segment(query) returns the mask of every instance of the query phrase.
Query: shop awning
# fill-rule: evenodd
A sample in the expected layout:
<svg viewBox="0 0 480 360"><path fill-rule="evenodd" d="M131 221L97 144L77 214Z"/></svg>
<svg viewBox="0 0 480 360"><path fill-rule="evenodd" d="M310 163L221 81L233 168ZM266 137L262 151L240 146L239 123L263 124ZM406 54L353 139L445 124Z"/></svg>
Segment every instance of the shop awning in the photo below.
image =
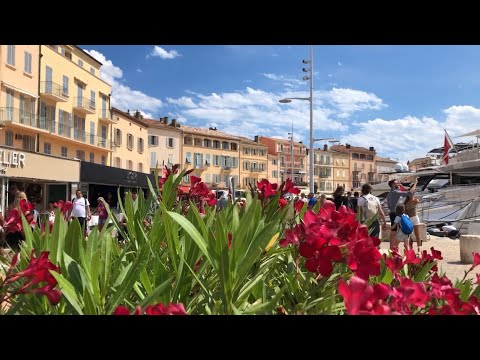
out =
<svg viewBox="0 0 480 360"><path fill-rule="evenodd" d="M133 171L97 164L84 161L81 161L80 168L80 182L92 184L120 186L149 189L147 179L148 177L155 190L156 187L154 174L149 174Z"/></svg>

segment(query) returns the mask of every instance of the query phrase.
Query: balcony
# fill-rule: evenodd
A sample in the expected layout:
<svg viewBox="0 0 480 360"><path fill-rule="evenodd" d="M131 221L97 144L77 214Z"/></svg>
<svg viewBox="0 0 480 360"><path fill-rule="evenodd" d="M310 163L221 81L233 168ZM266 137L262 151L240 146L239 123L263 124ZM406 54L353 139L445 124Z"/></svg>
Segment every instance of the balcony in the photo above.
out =
<svg viewBox="0 0 480 360"><path fill-rule="evenodd" d="M233 169L230 167L226 166L222 166L222 171L230 171Z"/></svg>
<svg viewBox="0 0 480 360"><path fill-rule="evenodd" d="M57 102L66 102L69 98L68 89L63 87L63 86L58 84L51 81L40 81L40 94L42 98L51 100Z"/></svg>
<svg viewBox="0 0 480 360"><path fill-rule="evenodd" d="M92 102L91 100L84 97L74 97L74 104L73 109L85 114L95 114L95 102Z"/></svg>
<svg viewBox="0 0 480 360"><path fill-rule="evenodd" d="M250 171L253 172L260 172L265 171L260 168L251 168Z"/></svg>
<svg viewBox="0 0 480 360"><path fill-rule="evenodd" d="M98 116L99 121L101 121L110 124L117 123L117 121L112 119L110 115L110 110L108 109L100 109Z"/></svg>
<svg viewBox="0 0 480 360"><path fill-rule="evenodd" d="M0 108L0 126L4 126L8 124L19 124L33 127L37 128L37 119L36 115L11 107L6 108Z"/></svg>

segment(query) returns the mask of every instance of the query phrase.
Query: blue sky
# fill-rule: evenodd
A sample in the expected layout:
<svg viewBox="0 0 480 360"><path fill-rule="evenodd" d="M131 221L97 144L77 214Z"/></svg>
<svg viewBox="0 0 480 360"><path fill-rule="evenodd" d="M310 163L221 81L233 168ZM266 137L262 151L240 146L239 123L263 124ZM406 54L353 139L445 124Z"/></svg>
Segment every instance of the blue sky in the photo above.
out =
<svg viewBox="0 0 480 360"><path fill-rule="evenodd" d="M314 138L334 137L343 143L376 148L379 155L396 158L403 162L425 155L429 149L443 145L444 128L454 137L480 127L480 46L362 46L314 46ZM219 130L250 137L261 135L287 138L293 120L295 138L308 144L309 118L309 105L307 101L296 101L289 104L279 104L278 100L285 97L308 97L308 81L302 81L302 60L309 57L309 46L249 46L245 45L189 46L144 45L134 46L104 45L80 45L103 64L101 76L112 85L112 103L122 110L139 110L151 118L169 116L191 126L216 126ZM474 141L474 137L454 139L454 141Z"/></svg>

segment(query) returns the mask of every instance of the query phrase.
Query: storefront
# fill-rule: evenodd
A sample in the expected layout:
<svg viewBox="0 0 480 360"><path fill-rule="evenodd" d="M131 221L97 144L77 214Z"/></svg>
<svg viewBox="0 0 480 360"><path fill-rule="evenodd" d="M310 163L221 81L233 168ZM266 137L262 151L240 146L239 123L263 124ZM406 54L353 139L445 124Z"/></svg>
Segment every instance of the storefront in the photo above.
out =
<svg viewBox="0 0 480 360"><path fill-rule="evenodd" d="M97 200L100 196L106 199L109 192L113 195L113 200L114 204L118 204L118 190L120 190L120 197L123 199L125 192L133 189L143 189L146 195L149 193L149 188L147 178L149 178L154 189L156 188L154 175L117 168L83 161L81 161L80 170L80 184L82 191L93 207L97 207Z"/></svg>
<svg viewBox="0 0 480 360"><path fill-rule="evenodd" d="M15 188L26 193L28 199L33 200L36 204L36 208L40 211L47 208L48 201L68 200L71 197L72 191L76 186L80 179L80 169L78 160L73 160L24 151L20 151L10 148L5 148L0 146L0 174L1 196L0 202L2 209L7 209L12 202L13 204Z"/></svg>

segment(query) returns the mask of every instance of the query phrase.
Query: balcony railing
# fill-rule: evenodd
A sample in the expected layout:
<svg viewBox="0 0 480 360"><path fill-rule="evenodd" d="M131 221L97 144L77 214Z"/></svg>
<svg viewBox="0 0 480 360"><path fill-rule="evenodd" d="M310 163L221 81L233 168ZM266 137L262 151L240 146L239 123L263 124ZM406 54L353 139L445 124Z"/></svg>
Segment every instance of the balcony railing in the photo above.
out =
<svg viewBox="0 0 480 360"><path fill-rule="evenodd" d="M0 108L0 123L4 124L9 123L15 123L22 124L33 127L37 127L37 119L36 115L22 110L11 107L7 107L5 108Z"/></svg>
<svg viewBox="0 0 480 360"><path fill-rule="evenodd" d="M41 81L40 84L40 93L41 95L49 98L50 99L58 101L67 101L69 97L68 90L68 88L62 86L62 85L55 83L51 81Z"/></svg>
<svg viewBox="0 0 480 360"><path fill-rule="evenodd" d="M78 110L88 113L92 114L95 113L96 106L94 101L91 101L90 99L83 97L74 97L74 107Z"/></svg>

